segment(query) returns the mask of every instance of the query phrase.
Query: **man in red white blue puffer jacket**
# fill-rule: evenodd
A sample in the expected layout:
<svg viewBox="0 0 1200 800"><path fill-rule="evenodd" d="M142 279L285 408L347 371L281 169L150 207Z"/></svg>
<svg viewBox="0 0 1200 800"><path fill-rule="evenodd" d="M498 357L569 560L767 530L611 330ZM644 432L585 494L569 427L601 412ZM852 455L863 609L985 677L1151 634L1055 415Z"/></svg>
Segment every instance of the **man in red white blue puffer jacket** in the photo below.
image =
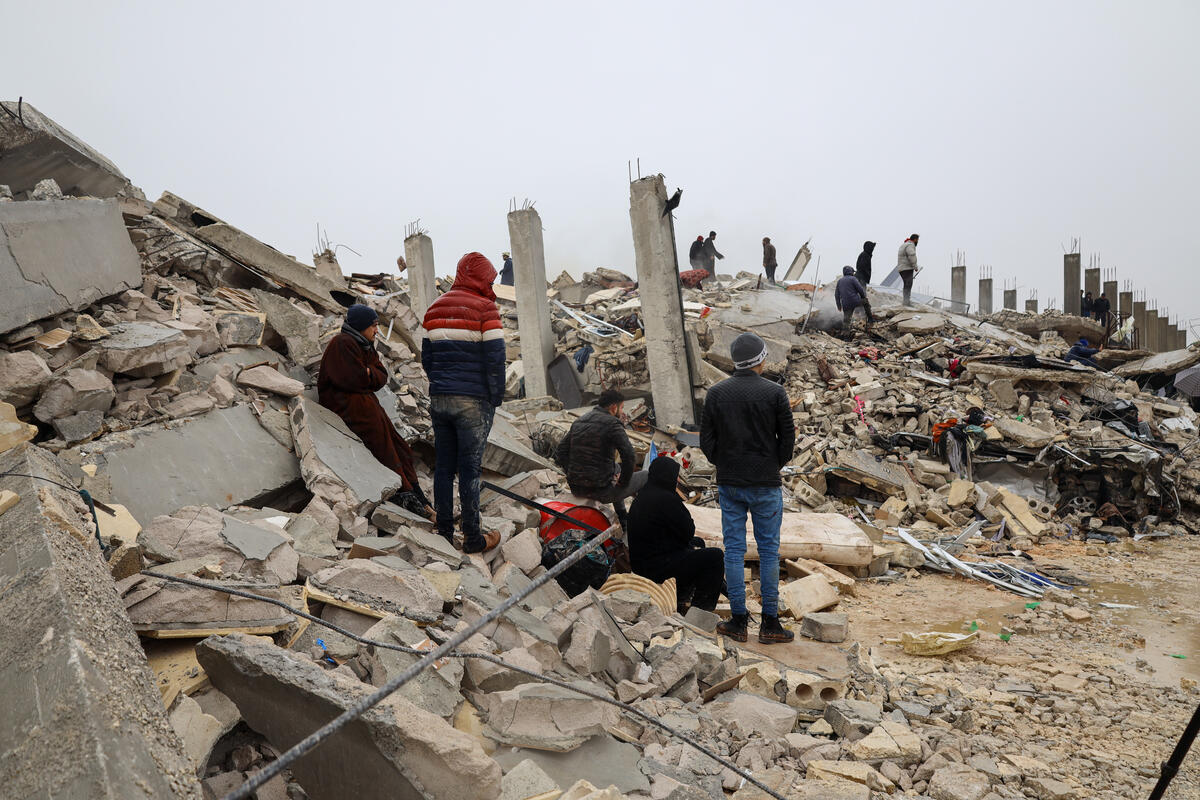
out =
<svg viewBox="0 0 1200 800"><path fill-rule="evenodd" d="M422 363L430 382L431 415L435 442L434 502L438 534L453 542L453 488L456 474L459 482L464 551L468 553L491 551L499 542L499 533L481 531L479 507L481 460L496 408L504 396L506 351L503 331L492 285L497 273L488 258L475 251L460 258L453 287L430 306L423 320Z"/></svg>

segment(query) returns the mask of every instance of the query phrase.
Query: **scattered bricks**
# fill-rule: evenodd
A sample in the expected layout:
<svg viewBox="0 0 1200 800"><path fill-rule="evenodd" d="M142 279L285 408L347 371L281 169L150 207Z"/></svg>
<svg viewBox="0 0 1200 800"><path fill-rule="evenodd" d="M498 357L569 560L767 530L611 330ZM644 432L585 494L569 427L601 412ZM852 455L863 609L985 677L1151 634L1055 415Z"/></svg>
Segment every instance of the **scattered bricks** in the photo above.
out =
<svg viewBox="0 0 1200 800"><path fill-rule="evenodd" d="M882 716L880 707L868 702L844 699L834 701L827 704L824 711L824 717L838 737L851 741L855 741L866 736L881 722Z"/></svg>
<svg viewBox="0 0 1200 800"><path fill-rule="evenodd" d="M806 614L802 617L799 631L802 635L817 641L833 643L844 642L848 634L848 617L846 613L815 612Z"/></svg>
<svg viewBox="0 0 1200 800"><path fill-rule="evenodd" d="M540 539L537 530L533 528L529 528L512 537L500 547L501 556L523 572L527 574L533 570L541 564L542 552Z"/></svg>

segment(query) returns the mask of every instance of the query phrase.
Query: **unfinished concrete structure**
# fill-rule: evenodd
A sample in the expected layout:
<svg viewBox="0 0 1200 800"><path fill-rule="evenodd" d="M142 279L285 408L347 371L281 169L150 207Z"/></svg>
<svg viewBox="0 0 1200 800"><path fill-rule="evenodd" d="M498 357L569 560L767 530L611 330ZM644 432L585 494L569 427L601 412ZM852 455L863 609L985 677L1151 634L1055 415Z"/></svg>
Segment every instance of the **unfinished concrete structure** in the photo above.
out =
<svg viewBox="0 0 1200 800"><path fill-rule="evenodd" d="M1102 282L1102 291L1110 305L1110 315L1115 318L1119 315L1118 282L1114 279Z"/></svg>
<svg viewBox="0 0 1200 800"><path fill-rule="evenodd" d="M1081 312L1081 255L1077 253L1068 253L1064 255L1064 313L1073 314L1078 316Z"/></svg>
<svg viewBox="0 0 1200 800"><path fill-rule="evenodd" d="M538 397L551 394L547 368L554 355L555 339L551 330L550 307L546 295L547 284L541 219L537 211L531 207L511 211L507 217L513 263L516 300L526 397Z"/></svg>
<svg viewBox="0 0 1200 800"><path fill-rule="evenodd" d="M1003 292L1003 308L1011 310L1016 310L1017 306L1017 289L1005 289Z"/></svg>
<svg viewBox="0 0 1200 800"><path fill-rule="evenodd" d="M1133 312L1133 296L1132 291L1120 291L1117 295L1116 309L1122 322L1130 317Z"/></svg>
<svg viewBox="0 0 1200 800"><path fill-rule="evenodd" d="M1030 297L1025 302L1025 311L1029 313L1038 313L1038 299L1035 297Z"/></svg>
<svg viewBox="0 0 1200 800"><path fill-rule="evenodd" d="M955 310L961 312L966 310L967 301L966 296L967 278L965 265L953 266L951 269L951 299L955 306Z"/></svg>
<svg viewBox="0 0 1200 800"><path fill-rule="evenodd" d="M1159 317L1158 348L1158 352L1165 352L1174 349L1174 337L1172 333L1168 314L1165 313Z"/></svg>
<svg viewBox="0 0 1200 800"><path fill-rule="evenodd" d="M437 295L434 266L434 257L432 240L428 235L419 232L409 236L404 240L405 256L408 267L408 282L411 308L418 320L423 320L425 313Z"/></svg>
<svg viewBox="0 0 1200 800"><path fill-rule="evenodd" d="M1131 299L1131 310L1134 320L1135 339L1136 343L1139 347L1144 349L1147 347L1148 335L1148 313L1145 300Z"/></svg>
<svg viewBox="0 0 1200 800"><path fill-rule="evenodd" d="M1101 281L1101 272L1099 267L1089 268L1084 270L1084 293L1091 293L1093 299L1098 298L1102 290Z"/></svg>
<svg viewBox="0 0 1200 800"><path fill-rule="evenodd" d="M695 424L691 374L679 282L672 216L662 214L668 197L661 174L634 180L630 186L630 212L646 342L648 367L652 378L652 394L657 425L662 428Z"/></svg>
<svg viewBox="0 0 1200 800"><path fill-rule="evenodd" d="M978 314L982 315L990 315L993 311L993 278L979 278Z"/></svg>
<svg viewBox="0 0 1200 800"><path fill-rule="evenodd" d="M1161 352L1159 316L1156 309L1148 309L1146 319L1146 336L1142 346L1147 349L1153 352Z"/></svg>

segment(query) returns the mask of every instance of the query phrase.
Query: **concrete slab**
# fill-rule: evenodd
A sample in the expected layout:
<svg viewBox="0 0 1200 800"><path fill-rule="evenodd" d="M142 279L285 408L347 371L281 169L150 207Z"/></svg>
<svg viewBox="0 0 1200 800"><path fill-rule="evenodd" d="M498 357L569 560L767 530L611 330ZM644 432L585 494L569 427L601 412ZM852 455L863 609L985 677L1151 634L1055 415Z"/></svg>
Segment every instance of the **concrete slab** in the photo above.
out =
<svg viewBox="0 0 1200 800"><path fill-rule="evenodd" d="M96 151L27 102L0 101L6 112L0 114L0 151L5 155L0 161L0 184L9 186L14 195L31 191L37 183L47 178L53 179L65 194L109 198L121 195L140 197L140 193L111 161Z"/></svg>
<svg viewBox="0 0 1200 800"><path fill-rule="evenodd" d="M169 725L155 681L89 529L90 518L78 495L41 480L12 476L0 478L0 488L18 493L23 500L0 517L0 614L10 624L0 625L0 754L0 784L6 797L75 800L184 797L199 800L201 793L192 765ZM70 483L63 463L38 447L24 446L0 456L0 471L25 473L61 483Z"/></svg>
<svg viewBox="0 0 1200 800"><path fill-rule="evenodd" d="M125 505L137 520L145 523L162 514L169 514L186 505L206 505L221 508L236 504L261 504L283 495L300 483L300 471L296 458L261 426L248 406L234 406L182 421L111 435L88 446L90 463L99 463L99 471L111 481L113 499Z"/></svg>
<svg viewBox="0 0 1200 800"><path fill-rule="evenodd" d="M494 757L503 769L510 770L526 759L530 759L557 783L561 786L570 786L581 778L602 786L614 785L622 792L649 792L649 779L637 768L642 755L634 745L618 741L609 735L599 735L572 751L565 753L548 752L526 748L501 748Z"/></svg>
<svg viewBox="0 0 1200 800"><path fill-rule="evenodd" d="M0 333L11 331L35 321L71 310L79 310L104 298L141 285L142 279L139 259L126 231L117 200L66 199L58 200L0 203L0 329Z"/></svg>

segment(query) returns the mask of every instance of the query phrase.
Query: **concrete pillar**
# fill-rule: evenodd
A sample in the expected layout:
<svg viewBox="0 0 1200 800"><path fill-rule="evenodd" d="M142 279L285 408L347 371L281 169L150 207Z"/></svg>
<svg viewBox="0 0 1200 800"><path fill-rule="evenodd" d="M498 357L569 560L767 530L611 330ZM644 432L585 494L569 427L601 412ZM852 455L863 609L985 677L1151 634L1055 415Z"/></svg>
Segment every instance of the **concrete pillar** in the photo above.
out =
<svg viewBox="0 0 1200 800"><path fill-rule="evenodd" d="M1064 255L1064 313L1079 316L1081 312L1080 277L1081 258L1079 253L1069 253Z"/></svg>
<svg viewBox="0 0 1200 800"><path fill-rule="evenodd" d="M1116 307L1121 319L1122 323L1132 315L1133 311L1133 296L1131 291L1118 292L1118 301Z"/></svg>
<svg viewBox="0 0 1200 800"><path fill-rule="evenodd" d="M1168 316L1164 315L1159 318L1159 333L1158 338L1159 352L1166 352L1173 349L1173 341L1170 334L1170 325Z"/></svg>
<svg viewBox="0 0 1200 800"><path fill-rule="evenodd" d="M1146 313L1146 326L1145 349L1155 352L1159 352L1159 328L1157 311L1148 309Z"/></svg>
<svg viewBox="0 0 1200 800"><path fill-rule="evenodd" d="M1181 323L1178 333L1177 349L1183 349L1188 347L1188 332L1186 323Z"/></svg>
<svg viewBox="0 0 1200 800"><path fill-rule="evenodd" d="M1084 293L1091 292L1093 299L1097 299L1101 291L1101 272L1100 268L1089 268L1084 270Z"/></svg>
<svg viewBox="0 0 1200 800"><path fill-rule="evenodd" d="M1118 301L1118 282L1114 280L1102 282L1102 290L1110 304L1110 315L1115 316L1119 312Z"/></svg>
<svg viewBox="0 0 1200 800"><path fill-rule="evenodd" d="M1132 313L1135 323L1135 341L1139 349L1148 349L1147 345L1148 329L1148 315L1146 303L1143 299L1142 301L1132 301Z"/></svg>
<svg viewBox="0 0 1200 800"><path fill-rule="evenodd" d="M695 424L692 384L687 348L672 216L662 214L668 196L662 177L655 175L635 180L630 187L630 213L635 252L635 262L639 286L655 417L658 426L665 429L675 426Z"/></svg>
<svg viewBox="0 0 1200 800"><path fill-rule="evenodd" d="M1025 311L1031 313L1038 313L1038 301L1036 297L1032 298L1028 298L1025 302Z"/></svg>
<svg viewBox="0 0 1200 800"><path fill-rule="evenodd" d="M1017 306L1017 289L1005 289L1003 292L1003 308L1011 310L1016 310Z"/></svg>
<svg viewBox="0 0 1200 800"><path fill-rule="evenodd" d="M549 301L546 296L547 287L541 219L538 213L533 207L510 212L507 216L513 262L514 281L526 397L539 397L551 394L547 368L555 353L555 340L551 330L551 317Z"/></svg>
<svg viewBox="0 0 1200 800"><path fill-rule="evenodd" d="M978 315L990 315L993 311L993 278L979 279Z"/></svg>
<svg viewBox="0 0 1200 800"><path fill-rule="evenodd" d="M404 239L405 257L408 267L408 278L410 305L418 320L423 320L425 313L437 296L435 277L432 239L424 233L418 233Z"/></svg>
<svg viewBox="0 0 1200 800"><path fill-rule="evenodd" d="M966 311L967 300L966 299L967 283L966 266L953 266L951 269L951 299L955 306L954 311L958 313L962 313Z"/></svg>

